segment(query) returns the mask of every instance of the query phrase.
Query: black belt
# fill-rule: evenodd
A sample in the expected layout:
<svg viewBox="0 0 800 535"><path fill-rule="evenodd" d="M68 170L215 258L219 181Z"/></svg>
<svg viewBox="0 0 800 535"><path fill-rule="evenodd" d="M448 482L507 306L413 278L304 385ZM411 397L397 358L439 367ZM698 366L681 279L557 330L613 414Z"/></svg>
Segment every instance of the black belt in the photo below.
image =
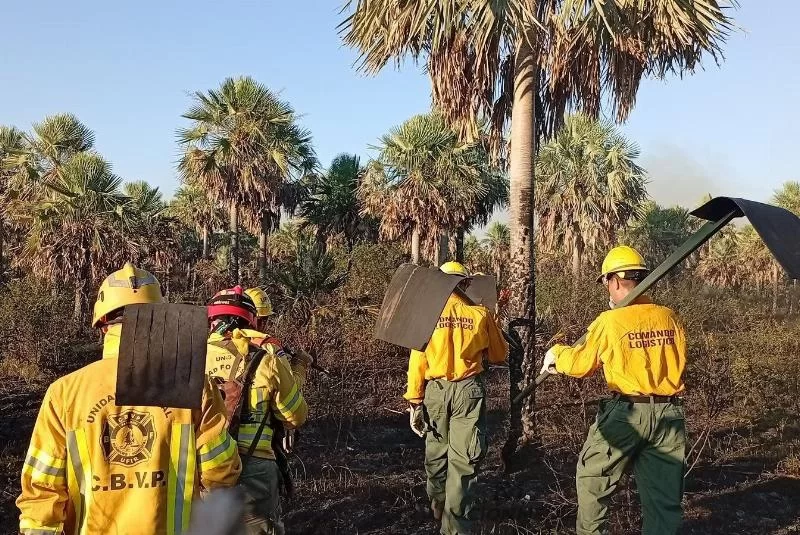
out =
<svg viewBox="0 0 800 535"><path fill-rule="evenodd" d="M631 403L680 403L681 399L680 397L675 395L671 396L663 396L655 395L651 396L643 395L630 395L616 394L615 397L620 400Z"/></svg>

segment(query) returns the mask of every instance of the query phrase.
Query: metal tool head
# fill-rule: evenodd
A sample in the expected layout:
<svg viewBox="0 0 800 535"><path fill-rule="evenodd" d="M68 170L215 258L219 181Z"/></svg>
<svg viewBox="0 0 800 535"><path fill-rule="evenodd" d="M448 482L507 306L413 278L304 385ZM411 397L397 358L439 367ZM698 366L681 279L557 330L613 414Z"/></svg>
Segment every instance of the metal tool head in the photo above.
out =
<svg viewBox="0 0 800 535"><path fill-rule="evenodd" d="M462 278L444 273L437 269L408 264L403 264L396 271L387 289L376 323L374 334L376 338L410 349L423 350L430 339L440 315L449 297Z"/></svg>
<svg viewBox="0 0 800 535"><path fill-rule="evenodd" d="M472 281L466 293L475 304L483 305L493 313L495 312L498 299L497 284L496 278L492 275L477 275L472 277Z"/></svg>
<svg viewBox="0 0 800 535"><path fill-rule="evenodd" d="M800 278L800 226L800 218L786 209L771 205L739 198L725 197L716 197L690 213L699 218L711 221L716 221L722 218L725 214L735 211L747 218L777 261L792 279Z"/></svg>
<svg viewBox="0 0 800 535"><path fill-rule="evenodd" d="M201 407L205 373L208 327L207 310L203 307L181 304L143 304L125 306L122 324L115 399L118 405L149 406L195 409Z"/></svg>

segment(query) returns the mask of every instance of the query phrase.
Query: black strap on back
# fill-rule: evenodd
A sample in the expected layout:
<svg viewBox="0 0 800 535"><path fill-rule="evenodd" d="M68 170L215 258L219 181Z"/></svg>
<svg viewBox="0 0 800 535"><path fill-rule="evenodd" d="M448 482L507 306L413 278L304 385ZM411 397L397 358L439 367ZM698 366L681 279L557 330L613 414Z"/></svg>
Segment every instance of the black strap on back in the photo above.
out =
<svg viewBox="0 0 800 535"><path fill-rule="evenodd" d="M243 376L243 398L247 395L247 402L243 404L240 421L245 421L245 417L249 417L250 409L249 396L255 373L263 358L266 354L266 350L259 348L250 353ZM255 436L249 447L246 455L242 460L242 465L245 466L253 454L259 442L270 415L268 406L265 414L259 425ZM235 371L238 366L242 355L238 355L235 361L231 377L235 377Z"/></svg>

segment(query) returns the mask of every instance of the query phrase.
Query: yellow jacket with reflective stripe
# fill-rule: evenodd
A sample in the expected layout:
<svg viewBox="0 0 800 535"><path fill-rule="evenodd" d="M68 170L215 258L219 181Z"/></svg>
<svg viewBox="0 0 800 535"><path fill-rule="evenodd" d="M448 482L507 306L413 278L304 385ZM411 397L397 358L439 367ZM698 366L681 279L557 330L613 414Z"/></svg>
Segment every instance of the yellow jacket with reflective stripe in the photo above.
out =
<svg viewBox="0 0 800 535"><path fill-rule="evenodd" d="M38 415L22 473L21 492L16 504L21 511L20 532L26 535L62 534L99 534L122 533L133 535L175 534L187 531L192 500L199 497L199 485L209 489L234 486L242 466L234 442L225 430L224 404L216 388L207 382L200 410L115 405L114 399L121 325L115 325L105 335L103 359L55 381L47 390Z"/></svg>
<svg viewBox="0 0 800 535"><path fill-rule="evenodd" d="M271 348L291 369L296 382L302 393L307 377L308 370L306 364L299 359L289 356L282 348L280 341L270 335L251 329L240 329L241 334L249 339L251 343L263 347L271 346Z"/></svg>
<svg viewBox="0 0 800 535"><path fill-rule="evenodd" d="M609 388L613 391L630 395L657 395L670 396L685 390L682 378L686 357L686 340L685 331L678 317L671 309L653 304L646 298L641 298L639 303L601 313L595 321L589 326L585 343L572 347L557 345L552 348L556 356L556 368L558 372L575 377L584 377L590 375L602 365Z"/></svg>
<svg viewBox="0 0 800 535"><path fill-rule="evenodd" d="M301 426L306 420L308 411L307 404L286 360L278 356L279 349L271 344L264 344L264 348L267 352L262 359L256 371L248 396L249 419L240 423L237 440L240 452L247 452L256 435L260 423L266 415L281 420L288 429ZM206 372L211 376L229 380L230 372L237 355L245 355L251 350L250 337L237 328L229 337L213 333L209 338ZM273 432L268 423L264 428L253 455L264 459L274 459L275 455L271 444ZM242 359L237 377L242 373L245 359Z"/></svg>
<svg viewBox="0 0 800 535"><path fill-rule="evenodd" d="M470 305L453 293L448 300L443 310L429 342L424 352L412 350L409 361L407 390L404 397L411 402L415 403L423 401L426 380L443 378L453 382L477 375L483 371L482 359L486 359L491 363L500 363L506 360L508 352L508 346L493 316L485 307Z"/></svg>

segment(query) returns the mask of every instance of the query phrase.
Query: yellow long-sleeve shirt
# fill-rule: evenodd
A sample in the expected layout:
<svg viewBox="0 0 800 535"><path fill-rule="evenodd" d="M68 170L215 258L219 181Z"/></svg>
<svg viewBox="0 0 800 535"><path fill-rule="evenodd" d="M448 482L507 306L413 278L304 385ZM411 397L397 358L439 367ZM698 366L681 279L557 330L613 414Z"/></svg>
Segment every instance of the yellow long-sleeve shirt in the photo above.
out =
<svg viewBox="0 0 800 535"><path fill-rule="evenodd" d="M656 305L643 298L639 303L601 313L589 327L584 344L572 347L560 345L552 347L556 357L556 368L558 372L575 377L585 377L592 374L602 365L609 388L613 391L629 395L674 395L684 390L682 377L686 359L686 338L685 331L678 317L671 309Z"/></svg>
<svg viewBox="0 0 800 535"><path fill-rule="evenodd" d="M265 344L261 346L267 351L256 370L248 397L249 418L240 424L237 439L240 451L247 452L254 439L261 421L268 414L283 422L287 428L295 428L305 424L308 412L307 404L286 360L278 356L275 345ZM209 337L206 372L211 376L227 380L237 355L246 355L251 348L250 337L244 332L236 329L229 337L213 334ZM253 455L260 458L274 459L275 455L271 445L273 432L269 426L265 426ZM244 362L242 358L239 374L243 370Z"/></svg>
<svg viewBox="0 0 800 535"><path fill-rule="evenodd" d="M491 363L502 363L507 359L508 346L493 316L485 307L468 304L454 293L447 301L429 342L423 353L412 349L409 362L407 391L403 397L414 404L420 402L424 399L425 381L442 378L453 382L477 375L483 371L482 361L484 357Z"/></svg>
<svg viewBox="0 0 800 535"><path fill-rule="evenodd" d="M121 325L115 325L105 335L103 359L55 381L47 390L38 415L22 472L22 491L17 501L20 512L20 532L25 535L96 534L123 533L133 535L178 534L187 530L193 499L199 497L199 484L208 489L235 486L241 470L241 463L234 441L225 430L225 407L218 390L206 381L200 410L115 405L114 400Z"/></svg>
<svg viewBox="0 0 800 535"><path fill-rule="evenodd" d="M239 331L253 343L260 347L265 347L265 344L272 346L271 349L284 361L286 365L290 367L293 375L302 393L308 374L308 363L301 356L301 351L296 355L289 355L283 349L283 345L279 340L272 336L252 329L240 329Z"/></svg>

